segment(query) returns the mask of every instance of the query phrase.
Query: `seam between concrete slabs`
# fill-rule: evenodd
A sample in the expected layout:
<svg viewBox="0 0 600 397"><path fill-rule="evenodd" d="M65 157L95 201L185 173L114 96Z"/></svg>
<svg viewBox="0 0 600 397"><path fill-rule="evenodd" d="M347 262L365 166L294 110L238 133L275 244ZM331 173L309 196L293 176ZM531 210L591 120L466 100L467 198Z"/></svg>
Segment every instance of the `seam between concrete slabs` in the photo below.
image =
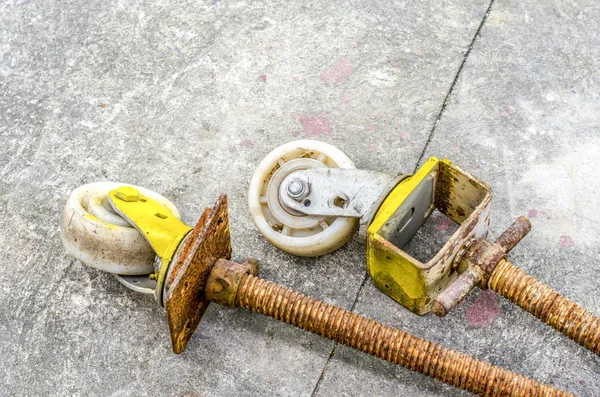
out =
<svg viewBox="0 0 600 397"><path fill-rule="evenodd" d="M319 390L321 384L325 377L326 373L333 358L337 350L339 343L335 342L331 352L325 364L313 391L311 395L313 397L317 397ZM362 292L365 284L368 278L368 272L366 271L362 282L360 286L356 296L349 310L350 312L354 312L355 307Z"/></svg>
<svg viewBox="0 0 600 397"><path fill-rule="evenodd" d="M453 92L455 85L459 78L470 54L480 34L480 33L492 10L495 0L491 0L491 1L477 30L466 52L455 76L445 97L438 115L435 120L428 138L419 157L413 170L414 174L422 161L426 151L434 135L439 121L440 121L448 103L450 97Z"/></svg>
<svg viewBox="0 0 600 397"><path fill-rule="evenodd" d="M423 158L436 130L437 125L441 118L446 108L449 99L460 76L468 58L482 29L486 22L492 10L495 0L491 0L487 9L470 43L446 95L439 112L432 127L431 131L413 170L413 174L416 171ZM319 391L322 381L324 380L332 360L336 353L339 343L336 341L325 364L310 397L316 397L319 395ZM365 271L365 275L349 311L354 312L355 307L363 291L366 282L368 278L368 271Z"/></svg>

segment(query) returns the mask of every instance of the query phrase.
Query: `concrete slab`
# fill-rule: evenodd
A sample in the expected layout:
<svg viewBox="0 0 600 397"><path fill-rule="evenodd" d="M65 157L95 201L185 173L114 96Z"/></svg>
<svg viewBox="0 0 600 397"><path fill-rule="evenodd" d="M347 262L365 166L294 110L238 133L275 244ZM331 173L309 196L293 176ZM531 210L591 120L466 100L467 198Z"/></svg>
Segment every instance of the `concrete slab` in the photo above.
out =
<svg viewBox="0 0 600 397"><path fill-rule="evenodd" d="M510 256L513 262L596 314L600 315L598 296L600 227L597 202L600 144L597 110L600 106L600 76L596 68L600 60L598 22L600 10L594 2L565 3L560 1L536 2L496 1L476 43L460 75L421 162L432 155L449 158L490 184L495 191L491 237L496 237L519 215L530 216L534 229ZM582 396L600 396L600 359L504 299L487 292L472 293L460 307L442 320L431 315L420 318L399 307L376 289L369 281L362 292L356 307L357 311L476 356ZM399 383L412 396L465 396L469 394L439 384L423 376L412 374L345 348L339 348L320 387L319 395L383 395L397 393ZM430 225L444 236L445 221L440 217ZM419 254L427 254L425 245L412 247Z"/></svg>
<svg viewBox="0 0 600 397"><path fill-rule="evenodd" d="M64 255L57 229L64 201L72 189L84 183L101 180L118 180L152 188L173 200L190 223L224 191L230 196L234 258L256 257L262 264L263 276L345 307L351 308L365 275L363 245L356 239L335 254L317 259L298 259L277 251L256 232L245 204L249 178L260 160L272 148L295 138L316 138L341 146L359 167L398 171L414 167L456 73L489 3L476 0L455 5L448 2L293 2L209 2L162 1L150 6L143 2L5 2L0 5L1 61L0 136L3 153L0 157L0 246L2 261L0 268L0 376L1 394L155 395L311 395L334 346L331 342L247 312L211 307L183 356L172 355L163 311L151 300L127 291L110 276L86 267ZM394 390L422 390L399 379ZM346 384L349 393L360 385Z"/></svg>

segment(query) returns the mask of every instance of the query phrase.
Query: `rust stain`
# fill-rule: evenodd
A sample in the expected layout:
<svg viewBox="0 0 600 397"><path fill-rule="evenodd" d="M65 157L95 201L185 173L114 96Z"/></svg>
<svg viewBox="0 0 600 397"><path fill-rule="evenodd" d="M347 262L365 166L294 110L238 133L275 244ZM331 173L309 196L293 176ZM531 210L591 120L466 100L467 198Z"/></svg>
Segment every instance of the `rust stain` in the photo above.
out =
<svg viewBox="0 0 600 397"><path fill-rule="evenodd" d="M205 285L215 262L221 258L230 259L231 253L227 199L223 193L210 212L205 211L186 242L181 255L178 256L168 277L166 309L173 350L177 354L182 352L198 325L209 303L205 296Z"/></svg>

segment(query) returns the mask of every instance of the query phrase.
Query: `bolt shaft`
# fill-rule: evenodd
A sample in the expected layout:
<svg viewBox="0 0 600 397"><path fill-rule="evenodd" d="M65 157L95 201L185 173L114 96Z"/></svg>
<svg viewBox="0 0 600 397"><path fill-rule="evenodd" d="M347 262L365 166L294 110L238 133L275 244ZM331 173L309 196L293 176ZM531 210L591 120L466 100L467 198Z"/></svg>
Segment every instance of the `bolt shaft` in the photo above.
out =
<svg viewBox="0 0 600 397"><path fill-rule="evenodd" d="M564 297L506 260L502 260L493 270L488 283L489 288L513 302L549 325L560 331L570 338L596 354L600 356L600 319L577 304Z"/></svg>
<svg viewBox="0 0 600 397"><path fill-rule="evenodd" d="M501 368L460 353L367 318L323 302L252 275L246 273L241 280L236 295L235 304L327 338L380 358L405 367L481 396L500 397L512 396L531 397L566 397L572 395Z"/></svg>

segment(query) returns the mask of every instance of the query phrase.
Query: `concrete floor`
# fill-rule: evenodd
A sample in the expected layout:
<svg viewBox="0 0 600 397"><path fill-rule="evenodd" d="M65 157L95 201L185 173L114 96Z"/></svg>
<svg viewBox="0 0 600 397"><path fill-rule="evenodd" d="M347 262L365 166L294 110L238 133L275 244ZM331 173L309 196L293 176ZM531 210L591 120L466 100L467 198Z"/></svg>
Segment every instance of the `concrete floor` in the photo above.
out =
<svg viewBox="0 0 600 397"><path fill-rule="evenodd" d="M67 257L57 231L64 201L72 189L86 182L116 180L148 187L174 200L189 224L224 191L229 195L234 258L254 257L260 261L264 277L585 397L600 396L600 359L494 293L474 292L448 317L415 316L378 291L365 274L365 246L357 236L343 249L322 258L302 259L277 251L255 229L246 206L248 181L258 163L272 148L294 139L309 138L330 142L348 154L358 167L391 172L412 171L431 155L450 158L491 185L495 191L491 237L497 236L517 215L529 215L535 229L511 255L514 262L599 316L600 214L597 210L600 166L600 8L596 1L412 1L280 2L271 1L231 2L161 1L150 6L141 1L6 1L0 4L0 258L0 395L340 396L468 396L465 392L245 310L211 306L183 355L172 355L165 313L153 300L126 290L113 278ZM427 254L427 240L412 247ZM433 219L435 229L445 230L442 219Z"/></svg>

